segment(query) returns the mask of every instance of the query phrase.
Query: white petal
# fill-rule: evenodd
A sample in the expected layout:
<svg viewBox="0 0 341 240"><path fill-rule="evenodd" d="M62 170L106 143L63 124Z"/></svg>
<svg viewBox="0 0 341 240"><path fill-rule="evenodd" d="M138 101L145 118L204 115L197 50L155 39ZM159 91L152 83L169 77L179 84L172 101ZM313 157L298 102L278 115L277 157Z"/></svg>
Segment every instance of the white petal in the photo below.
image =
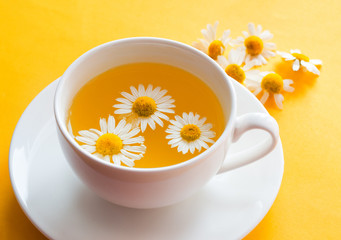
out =
<svg viewBox="0 0 341 240"><path fill-rule="evenodd" d="M133 103L127 99L125 98L117 98L116 101L120 102L127 105L132 106Z"/></svg>
<svg viewBox="0 0 341 240"><path fill-rule="evenodd" d="M242 33L246 39L247 38L249 37L249 33L246 31L242 31Z"/></svg>
<svg viewBox="0 0 341 240"><path fill-rule="evenodd" d="M151 118L146 119L148 120L148 125L152 128L150 129L155 130L156 127L155 124L154 120Z"/></svg>
<svg viewBox="0 0 341 240"><path fill-rule="evenodd" d="M272 51L268 50L264 50L262 53L263 56L267 58L276 56L276 53Z"/></svg>
<svg viewBox="0 0 341 240"><path fill-rule="evenodd" d="M259 35L259 36L263 41L267 41L273 38L273 34L271 33L269 32L271 31L266 30Z"/></svg>
<svg viewBox="0 0 341 240"><path fill-rule="evenodd" d="M159 91L158 93L154 98L155 101L157 101L164 96L167 92L168 91L164 89L164 90Z"/></svg>
<svg viewBox="0 0 341 240"><path fill-rule="evenodd" d="M162 127L163 127L163 123L161 119L154 114L150 116L156 123Z"/></svg>
<svg viewBox="0 0 341 240"><path fill-rule="evenodd" d="M163 97L157 100L159 101L156 101L156 104L159 104L167 102L168 104L167 100L168 101L170 102L168 103L170 103L174 102L173 98L172 101L170 101L169 100L171 99L171 96L168 95Z"/></svg>
<svg viewBox="0 0 341 240"><path fill-rule="evenodd" d="M189 145L190 151L193 155L194 152L195 150L195 145L192 141Z"/></svg>
<svg viewBox="0 0 341 240"><path fill-rule="evenodd" d="M225 30L223 33L221 40L224 46L226 47L228 44L230 40L229 36L231 31L228 29L229 30Z"/></svg>
<svg viewBox="0 0 341 240"><path fill-rule="evenodd" d="M170 145L172 145L181 141L182 141L182 138L180 137L175 138L171 139L168 143Z"/></svg>
<svg viewBox="0 0 341 240"><path fill-rule="evenodd" d="M98 139L98 135L97 135L94 133L87 130L83 130L78 132L81 136L92 140L95 141Z"/></svg>
<svg viewBox="0 0 341 240"><path fill-rule="evenodd" d="M107 133L107 123L105 119L103 118L100 119L100 124L101 132L105 134Z"/></svg>
<svg viewBox="0 0 341 240"><path fill-rule="evenodd" d="M265 42L264 45L265 48L271 50L277 49L276 48L276 44L275 43Z"/></svg>
<svg viewBox="0 0 341 240"><path fill-rule="evenodd" d="M322 61L318 59L310 59L310 61L309 62L315 65L322 65Z"/></svg>
<svg viewBox="0 0 341 240"><path fill-rule="evenodd" d="M301 51L298 49L294 49L290 50L291 55L293 53L297 53L301 54Z"/></svg>
<svg viewBox="0 0 341 240"><path fill-rule="evenodd" d="M283 89L287 92L293 92L294 90L295 89L291 86L289 85L293 83L294 82L290 79L284 79L283 82Z"/></svg>
<svg viewBox="0 0 341 240"><path fill-rule="evenodd" d="M122 128L121 129L121 130L116 133L121 139L121 136L126 134L131 130L132 126L132 124L128 123Z"/></svg>
<svg viewBox="0 0 341 240"><path fill-rule="evenodd" d="M146 119L142 119L141 122L141 130L143 133L146 129L148 121Z"/></svg>
<svg viewBox="0 0 341 240"><path fill-rule="evenodd" d="M240 37L236 37L238 38L234 40L231 40L232 45L237 45L235 46L243 45L245 40L243 39L245 38L238 36Z"/></svg>
<svg viewBox="0 0 341 240"><path fill-rule="evenodd" d="M82 148L88 152L92 154L93 153L96 151L96 147L92 145L81 145Z"/></svg>
<svg viewBox="0 0 341 240"><path fill-rule="evenodd" d="M132 109L132 103L131 105L125 104L117 104L113 105L113 107L121 109Z"/></svg>
<svg viewBox="0 0 341 240"><path fill-rule="evenodd" d="M256 35L259 36L262 31L262 26L259 24L257 27L256 31Z"/></svg>
<svg viewBox="0 0 341 240"><path fill-rule="evenodd" d="M114 164L115 165L120 166L121 165L121 161L120 160L119 155L113 155L112 157Z"/></svg>
<svg viewBox="0 0 341 240"><path fill-rule="evenodd" d="M302 60L301 63L304 67L306 67L307 70L317 75L321 74L320 73L320 72L314 64L307 62L306 62Z"/></svg>
<svg viewBox="0 0 341 240"><path fill-rule="evenodd" d="M175 126L181 129L185 124L186 125L185 123L184 125L177 121L173 120L170 120L171 123Z"/></svg>
<svg viewBox="0 0 341 240"><path fill-rule="evenodd" d="M206 49L203 43L199 41L200 42L193 42L192 45L195 49L196 48L201 51L206 53Z"/></svg>
<svg viewBox="0 0 341 240"><path fill-rule="evenodd" d="M256 31L254 23L249 23L248 26L248 28L250 35L256 35Z"/></svg>
<svg viewBox="0 0 341 240"><path fill-rule="evenodd" d="M140 136L133 138L131 138L123 140L123 144L140 144L144 142L144 137Z"/></svg>
<svg viewBox="0 0 341 240"><path fill-rule="evenodd" d="M293 63L292 67L293 71L298 71L300 68L300 62L297 58Z"/></svg>
<svg viewBox="0 0 341 240"><path fill-rule="evenodd" d="M92 129L88 130L91 131L95 133L99 136L103 135L104 134L100 131L96 129Z"/></svg>
<svg viewBox="0 0 341 240"><path fill-rule="evenodd" d="M140 131L140 130L139 128L136 128L132 129L129 133L123 134L119 137L123 140L125 140L131 138L137 135Z"/></svg>
<svg viewBox="0 0 341 240"><path fill-rule="evenodd" d="M225 70L225 69L228 65L228 61L227 60L223 55L219 55L217 61L218 64Z"/></svg>
<svg viewBox="0 0 341 240"><path fill-rule="evenodd" d="M288 53L284 52L277 51L278 56L279 55L287 61L294 60L295 58L295 57Z"/></svg>
<svg viewBox="0 0 341 240"><path fill-rule="evenodd" d="M235 49L231 49L233 50L230 50L228 57L230 62L235 64L240 65L243 63L245 56L245 51L242 52Z"/></svg>
<svg viewBox="0 0 341 240"><path fill-rule="evenodd" d="M198 121L197 125L199 128L202 127L206 120L207 120L206 117L204 117Z"/></svg>
<svg viewBox="0 0 341 240"><path fill-rule="evenodd" d="M78 140L80 142L90 145L95 145L95 141L91 139L86 137L76 136L76 140Z"/></svg>
<svg viewBox="0 0 341 240"><path fill-rule="evenodd" d="M103 160L110 163L110 156L109 155L105 155L103 158Z"/></svg>
<svg viewBox="0 0 341 240"><path fill-rule="evenodd" d="M158 117L167 121L169 120L169 117L166 115L158 111L157 110L154 114Z"/></svg>
<svg viewBox="0 0 341 240"><path fill-rule="evenodd" d="M135 99L134 102L136 99L136 98L140 97L140 96L137 90L134 86L132 86L130 87L133 97L134 95Z"/></svg>
<svg viewBox="0 0 341 240"><path fill-rule="evenodd" d="M113 116L109 115L108 122L108 131L109 133L113 133L115 129L115 120Z"/></svg>
<svg viewBox="0 0 341 240"><path fill-rule="evenodd" d="M123 118L117 125L113 132L114 134L119 135L122 131L126 124L125 118L124 120Z"/></svg>
<svg viewBox="0 0 341 240"><path fill-rule="evenodd" d="M263 88L259 87L252 93L256 96L263 90L261 89Z"/></svg>
<svg viewBox="0 0 341 240"><path fill-rule="evenodd" d="M121 149L121 153L127 157L133 159L133 160L137 160L141 159L142 156L138 154L131 153L123 149Z"/></svg>
<svg viewBox="0 0 341 240"><path fill-rule="evenodd" d="M200 139L197 140L198 144L200 144L200 146L206 149L207 149L209 148L208 144L203 141Z"/></svg>
<svg viewBox="0 0 341 240"><path fill-rule="evenodd" d="M132 160L128 158L122 154L119 155L121 161L126 165L129 167L133 167L135 165L133 160Z"/></svg>
<svg viewBox="0 0 341 240"><path fill-rule="evenodd" d="M153 87L150 83L147 87L146 91L145 92L146 96L150 97L153 91Z"/></svg>
<svg viewBox="0 0 341 240"><path fill-rule="evenodd" d="M125 144L124 149L128 151L140 153L144 153L146 150L146 146L142 145L138 146L134 146L126 145Z"/></svg>
<svg viewBox="0 0 341 240"><path fill-rule="evenodd" d="M114 113L117 114L125 114L130 113L133 111L130 109L117 109L119 110L115 110Z"/></svg>
<svg viewBox="0 0 341 240"><path fill-rule="evenodd" d="M264 91L263 95L260 100L261 103L264 104L265 104L265 103L267 100L269 96L269 93L266 91Z"/></svg>
<svg viewBox="0 0 341 240"><path fill-rule="evenodd" d="M94 153L93 155L102 160L104 159L104 156L98 153Z"/></svg>
<svg viewBox="0 0 341 240"><path fill-rule="evenodd" d="M139 96L146 96L146 94L144 86L141 84L139 84L138 89Z"/></svg>
<svg viewBox="0 0 341 240"><path fill-rule="evenodd" d="M124 97L132 102L134 102L135 101L137 97L134 96L130 94L125 92L121 92L121 95L124 96Z"/></svg>
<svg viewBox="0 0 341 240"><path fill-rule="evenodd" d="M274 94L274 96L275 102L278 107L278 108L282 109L283 107L282 101L283 103L284 98L282 94Z"/></svg>
<svg viewBox="0 0 341 240"><path fill-rule="evenodd" d="M150 95L151 98L155 99L155 96L160 92L161 88L160 87L156 87L152 92Z"/></svg>

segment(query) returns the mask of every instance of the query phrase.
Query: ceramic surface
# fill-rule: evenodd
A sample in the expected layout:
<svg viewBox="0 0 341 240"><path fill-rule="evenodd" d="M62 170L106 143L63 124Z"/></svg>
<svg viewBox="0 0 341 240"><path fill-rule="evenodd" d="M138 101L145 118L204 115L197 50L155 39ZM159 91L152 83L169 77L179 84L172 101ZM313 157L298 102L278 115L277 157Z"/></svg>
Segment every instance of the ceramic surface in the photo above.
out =
<svg viewBox="0 0 341 240"><path fill-rule="evenodd" d="M198 192L186 200L171 206L157 209L141 210L122 207L110 203L100 198L80 182L69 166L61 150L57 136L56 126L53 114L53 98L56 86L55 81L39 94L26 109L17 126L12 139L9 158L10 175L13 188L19 203L26 214L35 226L50 239L90 239L146 239L150 240L159 239L169 240L174 239L186 240L207 239L240 239L246 235L258 224L268 211L276 197L281 183L283 172L283 155L282 146L280 140L273 152L256 162L238 169L217 175ZM237 98L237 115L252 112L266 113L264 107L242 86L234 82ZM254 142L258 142L268 135L264 132L253 130L243 135L237 143L231 146L229 152L234 153L251 146Z"/></svg>

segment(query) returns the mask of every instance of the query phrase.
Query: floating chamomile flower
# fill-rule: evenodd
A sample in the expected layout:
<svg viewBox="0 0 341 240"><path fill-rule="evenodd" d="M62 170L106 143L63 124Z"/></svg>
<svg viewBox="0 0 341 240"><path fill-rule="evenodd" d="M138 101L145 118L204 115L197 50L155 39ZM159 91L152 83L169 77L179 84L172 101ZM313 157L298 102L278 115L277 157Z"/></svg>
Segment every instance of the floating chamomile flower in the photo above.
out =
<svg viewBox="0 0 341 240"><path fill-rule="evenodd" d="M217 59L219 55L223 55L225 50L231 39L230 37L229 39L230 31L231 30L228 30L224 31L222 36L220 39L216 39L216 33L218 24L218 20L213 26L210 24L207 25L207 29L202 29L201 31L204 37L204 39L199 39L199 42L194 42L192 46L196 48L210 56L212 59L217 60Z"/></svg>
<svg viewBox="0 0 341 240"><path fill-rule="evenodd" d="M115 128L115 120L113 116L109 115L108 120L104 119L100 119L100 131L96 129L78 131L80 136L75 137L77 141L84 143L81 147L90 153L107 162L113 161L114 165L121 165L121 162L130 167L134 167L134 161L142 158L147 148L143 145L144 141L144 137L140 136L134 137L140 132L140 128L132 128L132 124L126 123L125 119L121 120Z"/></svg>
<svg viewBox="0 0 341 240"><path fill-rule="evenodd" d="M301 67L301 66L305 67L306 70L315 74L319 76L320 72L316 66L321 65L322 65L322 61L318 59L308 59L310 58L303 54L302 54L300 50L296 49L292 50L290 50L290 55L289 53L277 51L278 54L286 61L293 61L292 67L293 71L298 71Z"/></svg>
<svg viewBox="0 0 341 240"><path fill-rule="evenodd" d="M246 64L252 63L252 66L259 66L267 63L267 58L275 56L275 54L272 50L276 49L276 45L267 41L273 38L273 34L266 30L262 32L262 27L258 24L257 29L253 23L249 23L248 28L249 32L243 31L244 38L241 36L232 42L237 46L240 46L237 48L240 56Z"/></svg>
<svg viewBox="0 0 341 240"><path fill-rule="evenodd" d="M177 147L178 152L185 154L189 151L193 154L196 148L200 152L202 148L210 148L206 142L211 143L215 143L211 138L215 137L215 132L211 131L212 124L208 123L205 124L206 118L200 118L199 114L194 115L191 111L189 114L183 112L182 118L176 114L175 120L170 120L171 124L166 131L166 132L170 134L166 136L166 139L172 139L167 143L173 147Z"/></svg>
<svg viewBox="0 0 341 240"><path fill-rule="evenodd" d="M284 99L283 95L281 93L284 91L289 92L293 92L294 88L289 85L294 82L290 79L283 79L279 74L272 72L261 72L258 70L253 70L249 75L250 77L245 83L248 89L253 92L253 94L257 96L259 93L264 92L260 100L263 105L267 101L270 95L273 95L276 104L278 108L282 109L282 103Z"/></svg>
<svg viewBox="0 0 341 240"><path fill-rule="evenodd" d="M138 90L132 86L130 87L132 94L126 92L122 92L121 95L126 98L121 98L115 99L122 104L116 104L112 107L119 108L113 113L118 114L123 114L124 117L127 117L127 121L132 123L135 126L140 126L143 133L145 131L148 124L154 131L156 127L155 124L156 121L163 128L163 122L161 119L168 121L169 117L163 113L174 113L174 110L170 109L176 107L173 104L175 100L174 100L168 95L165 96L168 90L163 90L162 91L160 87L156 87L153 91L153 86L149 84L146 90L142 84L139 84Z"/></svg>
<svg viewBox="0 0 341 240"><path fill-rule="evenodd" d="M244 80L248 78L248 70L252 67L250 63L243 66L241 66L243 63L243 59L240 54L238 54L237 50L231 50L228 55L228 59L227 59L223 56L218 56L218 63L225 71L227 75L228 75L237 81L242 84L244 83Z"/></svg>

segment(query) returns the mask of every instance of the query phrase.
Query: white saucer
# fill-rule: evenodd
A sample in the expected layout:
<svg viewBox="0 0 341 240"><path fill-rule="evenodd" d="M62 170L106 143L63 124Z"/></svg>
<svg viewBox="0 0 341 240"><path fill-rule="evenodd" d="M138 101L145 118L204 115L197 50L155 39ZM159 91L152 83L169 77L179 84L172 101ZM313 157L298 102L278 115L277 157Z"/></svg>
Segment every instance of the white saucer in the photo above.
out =
<svg viewBox="0 0 341 240"><path fill-rule="evenodd" d="M135 239L161 240L234 239L240 239L247 235L262 219L270 208L277 195L282 180L284 164L282 146L280 142L272 153L257 162L236 170L216 176L202 189L192 197L178 204L160 209L144 210L129 209L111 204L99 198L84 186L74 174L65 159L58 142L53 110L53 99L57 81L55 81L41 92L26 109L16 127L11 144L9 158L9 166L11 181L16 197L27 216L40 231L49 238L66 240L71 239L99 239L103 240L110 239L130 240ZM238 98L238 114L249 112L267 112L255 97L240 85L234 83ZM258 142L267 135L262 132L254 130L245 134L229 151L234 152Z"/></svg>

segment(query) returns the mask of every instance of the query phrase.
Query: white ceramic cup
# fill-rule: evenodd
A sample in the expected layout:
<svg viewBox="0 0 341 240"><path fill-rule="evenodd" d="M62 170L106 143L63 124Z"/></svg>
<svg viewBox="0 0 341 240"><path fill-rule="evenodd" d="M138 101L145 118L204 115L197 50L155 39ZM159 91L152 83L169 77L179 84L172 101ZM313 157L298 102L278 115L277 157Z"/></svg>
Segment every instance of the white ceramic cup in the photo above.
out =
<svg viewBox="0 0 341 240"><path fill-rule="evenodd" d="M224 172L250 163L268 154L275 146L279 138L278 126L275 120L267 114L249 113L237 118L236 113L236 96L231 80L218 64L205 54L192 47L179 42L165 39L143 37L123 39L101 45L87 52L73 62L60 79L55 95L54 109L60 143L67 160L74 171L82 181L86 185L102 198L119 205L136 208L153 208L165 206L176 203L187 198L199 189L219 172ZM114 67L135 62L151 62L162 63L181 68L195 75L205 82L215 93L223 108L226 121L224 131L217 141L208 149L199 155L187 161L171 166L156 168L130 168L111 164L98 159L80 147L68 132L66 124L69 111L73 98L83 85L96 76ZM251 129L261 129L267 131L270 136L270 140L229 157L229 161L224 162L229 146L245 132Z"/></svg>

